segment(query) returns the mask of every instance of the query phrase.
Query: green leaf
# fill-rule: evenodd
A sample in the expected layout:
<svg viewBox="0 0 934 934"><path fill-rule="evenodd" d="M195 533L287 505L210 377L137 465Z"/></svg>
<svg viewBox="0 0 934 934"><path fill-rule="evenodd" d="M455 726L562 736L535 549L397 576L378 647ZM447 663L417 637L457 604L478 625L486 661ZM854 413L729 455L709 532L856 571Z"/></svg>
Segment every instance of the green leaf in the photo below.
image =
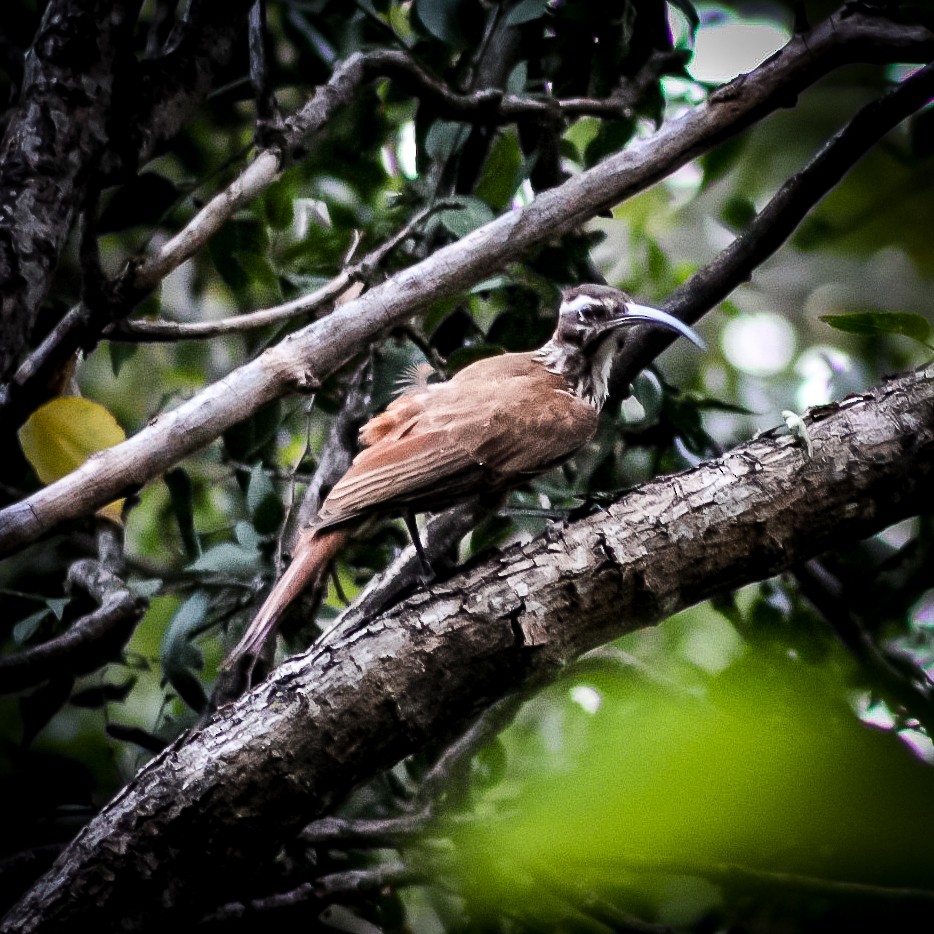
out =
<svg viewBox="0 0 934 934"><path fill-rule="evenodd" d="M192 641L204 626L210 604L209 596L201 591L196 591L177 610L164 633L160 649L160 659L164 678L172 686L183 701L195 710L203 710L206 704L206 695L196 672L203 668L203 657L201 651Z"/></svg>
<svg viewBox="0 0 934 934"><path fill-rule="evenodd" d="M136 726L113 722L108 722L105 728L106 734L121 742L134 744L146 750L157 754L165 748L167 742L155 734Z"/></svg>
<svg viewBox="0 0 934 934"><path fill-rule="evenodd" d="M251 513L255 513L260 507L265 499L270 496L275 496L275 489L261 463L257 462L252 468L247 491L247 506Z"/></svg>
<svg viewBox="0 0 934 934"><path fill-rule="evenodd" d="M123 702L137 682L137 677L131 675L124 683L106 683L98 686L87 688L72 695L69 701L72 706L88 708L98 708L113 702Z"/></svg>
<svg viewBox="0 0 934 934"><path fill-rule="evenodd" d="M118 377L123 365L135 355L139 345L134 343L125 343L117 341L113 341L108 343L112 371L114 376Z"/></svg>
<svg viewBox="0 0 934 934"><path fill-rule="evenodd" d="M247 506L252 516L256 531L260 534L270 534L276 531L282 518L282 504L274 486L261 463L257 462L252 469L247 490Z"/></svg>
<svg viewBox="0 0 934 934"><path fill-rule="evenodd" d="M501 784L506 774L508 757L505 746L498 738L495 738L475 756L473 779L479 789L489 789Z"/></svg>
<svg viewBox="0 0 934 934"><path fill-rule="evenodd" d="M235 524L234 533L236 540L243 548L250 549L257 549L259 542L255 527L251 523L244 520L240 520Z"/></svg>
<svg viewBox="0 0 934 934"><path fill-rule="evenodd" d="M528 63L525 61L520 61L513 69L510 73L507 79L506 88L507 93L519 95L524 92L528 78Z"/></svg>
<svg viewBox="0 0 934 934"><path fill-rule="evenodd" d="M214 546L205 551L197 560L187 566L186 570L193 572L200 572L221 573L241 577L253 577L262 563L262 557L255 548L248 548L229 542L225 542Z"/></svg>
<svg viewBox="0 0 934 934"><path fill-rule="evenodd" d="M190 561L198 558L202 551L199 538L195 530L194 519L193 485L189 475L183 468L177 468L168 472L164 479L169 490L171 502L187 559Z"/></svg>
<svg viewBox="0 0 934 934"><path fill-rule="evenodd" d="M587 116L579 119L572 123L562 138L562 143L570 144L574 151L573 153L564 153L577 160L581 160L588 147L598 135L602 126L602 122L593 117Z"/></svg>
<svg viewBox="0 0 934 934"><path fill-rule="evenodd" d="M547 0L523 0L519 4L512 9L507 15L504 21L504 25L509 26L517 26L534 20L543 17L547 10Z"/></svg>
<svg viewBox="0 0 934 934"><path fill-rule="evenodd" d="M462 49L470 45L474 39L471 18L475 18L478 12L482 12L479 4L475 4L475 0L415 0L415 11L418 18L431 35L454 48Z"/></svg>
<svg viewBox="0 0 934 934"><path fill-rule="evenodd" d="M436 120L430 127L425 139L425 152L435 162L444 162L460 149L466 141L470 131L470 125L457 121Z"/></svg>
<svg viewBox="0 0 934 934"><path fill-rule="evenodd" d="M836 330L863 335L897 334L909 337L926 346L930 346L931 326L927 319L918 314L905 312L859 312L847 314L821 316L821 320Z"/></svg>
<svg viewBox="0 0 934 934"><path fill-rule="evenodd" d="M741 135L725 141L702 157L701 162L703 169L703 187L707 187L724 176L736 165L746 146L747 140L745 136Z"/></svg>
<svg viewBox="0 0 934 934"><path fill-rule="evenodd" d="M475 190L475 194L495 210L501 210L510 202L522 178L523 159L515 132L511 130L498 135L492 146L480 179Z"/></svg>
<svg viewBox="0 0 934 934"><path fill-rule="evenodd" d="M45 601L47 606L53 613L57 620L61 621L64 610L70 601L70 598L50 598Z"/></svg>
<svg viewBox="0 0 934 934"><path fill-rule="evenodd" d="M267 293L270 300L277 300L282 298L280 283L275 269L270 261L263 255L252 253L237 252L236 257L237 261L248 276L248 280L251 285L260 287Z"/></svg>
<svg viewBox="0 0 934 934"><path fill-rule="evenodd" d="M584 157L586 166L592 166L607 156L623 149L631 139L636 127L636 120L624 118L607 122L603 124L594 139L587 145Z"/></svg>
<svg viewBox="0 0 934 934"><path fill-rule="evenodd" d="M237 461L254 461L265 446L273 446L282 418L282 400L276 400L262 408L253 415L234 425L225 432L222 437L224 445L231 458Z"/></svg>
<svg viewBox="0 0 934 934"><path fill-rule="evenodd" d="M281 179L268 188L263 197L263 207L265 217L270 227L277 230L282 230L287 228L292 224L294 216L294 204L292 187L287 180Z"/></svg>
<svg viewBox="0 0 934 934"><path fill-rule="evenodd" d="M804 251L815 250L833 241L838 235L838 229L825 217L813 215L806 218L792 238L793 245Z"/></svg>
<svg viewBox="0 0 934 934"><path fill-rule="evenodd" d="M209 241L209 254L214 265L224 282L235 291L239 291L247 287L251 280L250 271L244 264L244 256L263 256L268 248L268 236L264 225L255 218L244 218L230 221Z"/></svg>
<svg viewBox="0 0 934 934"><path fill-rule="evenodd" d="M692 403L701 411L715 411L748 416L757 414L747 407L716 398L692 392L684 392L683 398Z"/></svg>
<svg viewBox="0 0 934 934"><path fill-rule="evenodd" d="M49 613L49 608L47 607L33 613L16 623L13 628L12 633L13 640L16 645L21 645L30 639L37 631L40 625Z"/></svg>
<svg viewBox="0 0 934 934"><path fill-rule="evenodd" d="M478 198L464 197L460 199L463 203L462 207L449 209L441 212L437 215L439 220L447 230L459 238L464 236L494 219L496 215L487 203Z"/></svg>
<svg viewBox="0 0 934 934"><path fill-rule="evenodd" d="M735 196L727 199L721 208L720 215L724 223L733 230L742 230L756 217L756 207L750 199L740 196Z"/></svg>

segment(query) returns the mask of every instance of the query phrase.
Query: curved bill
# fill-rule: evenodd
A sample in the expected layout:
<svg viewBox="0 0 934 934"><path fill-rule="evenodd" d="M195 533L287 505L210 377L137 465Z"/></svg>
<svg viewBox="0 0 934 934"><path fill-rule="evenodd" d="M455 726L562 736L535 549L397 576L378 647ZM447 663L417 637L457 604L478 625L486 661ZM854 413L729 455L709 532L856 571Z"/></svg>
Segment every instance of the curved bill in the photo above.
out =
<svg viewBox="0 0 934 934"><path fill-rule="evenodd" d="M652 307L631 302L626 304L626 313L621 317L608 322L607 329L629 324L642 323L647 323L660 325L676 331L688 339L702 350L706 350L706 344L694 330L683 322L668 313Z"/></svg>

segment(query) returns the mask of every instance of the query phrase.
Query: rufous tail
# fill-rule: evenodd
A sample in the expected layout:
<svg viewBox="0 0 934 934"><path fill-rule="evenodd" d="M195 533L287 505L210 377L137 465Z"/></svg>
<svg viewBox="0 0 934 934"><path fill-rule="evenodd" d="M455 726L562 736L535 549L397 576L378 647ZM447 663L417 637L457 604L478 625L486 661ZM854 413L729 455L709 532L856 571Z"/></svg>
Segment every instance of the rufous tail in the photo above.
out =
<svg viewBox="0 0 934 934"><path fill-rule="evenodd" d="M347 531L339 529L306 532L299 540L294 552L292 561L282 576L276 583L255 617L225 662L225 667L234 667L244 655L257 657L267 639L271 636L283 612L307 587L320 583L330 563L347 539Z"/></svg>

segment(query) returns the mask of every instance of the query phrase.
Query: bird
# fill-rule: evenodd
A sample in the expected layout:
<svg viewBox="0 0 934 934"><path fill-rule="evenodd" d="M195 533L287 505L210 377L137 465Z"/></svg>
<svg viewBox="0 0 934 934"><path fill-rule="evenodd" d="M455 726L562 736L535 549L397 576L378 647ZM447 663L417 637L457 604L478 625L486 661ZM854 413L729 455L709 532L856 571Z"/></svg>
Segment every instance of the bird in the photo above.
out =
<svg viewBox="0 0 934 934"><path fill-rule="evenodd" d="M228 672L245 661L252 665L285 609L308 587L318 585L354 527L372 515L403 515L421 561L426 564L414 519L415 513L439 511L482 494L501 494L565 461L594 436L608 391L613 363L626 338L626 328L641 324L670 328L703 348L703 342L692 328L664 311L635 302L627 293L607 285L581 284L563 290L554 335L539 350L502 354L470 364L447 381L430 383L418 367L397 398L359 429L360 452L323 501L315 523L301 532L291 562L224 663Z"/></svg>

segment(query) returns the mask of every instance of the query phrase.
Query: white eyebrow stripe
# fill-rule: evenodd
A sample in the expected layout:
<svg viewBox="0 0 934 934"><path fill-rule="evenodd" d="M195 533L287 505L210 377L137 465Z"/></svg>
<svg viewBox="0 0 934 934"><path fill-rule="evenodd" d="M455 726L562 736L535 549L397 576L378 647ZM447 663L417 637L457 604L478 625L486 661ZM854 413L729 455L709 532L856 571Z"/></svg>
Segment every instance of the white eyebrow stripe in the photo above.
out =
<svg viewBox="0 0 934 934"><path fill-rule="evenodd" d="M598 300L590 296L584 295L580 295L570 301L562 304L561 311L570 313L592 305L599 304Z"/></svg>

